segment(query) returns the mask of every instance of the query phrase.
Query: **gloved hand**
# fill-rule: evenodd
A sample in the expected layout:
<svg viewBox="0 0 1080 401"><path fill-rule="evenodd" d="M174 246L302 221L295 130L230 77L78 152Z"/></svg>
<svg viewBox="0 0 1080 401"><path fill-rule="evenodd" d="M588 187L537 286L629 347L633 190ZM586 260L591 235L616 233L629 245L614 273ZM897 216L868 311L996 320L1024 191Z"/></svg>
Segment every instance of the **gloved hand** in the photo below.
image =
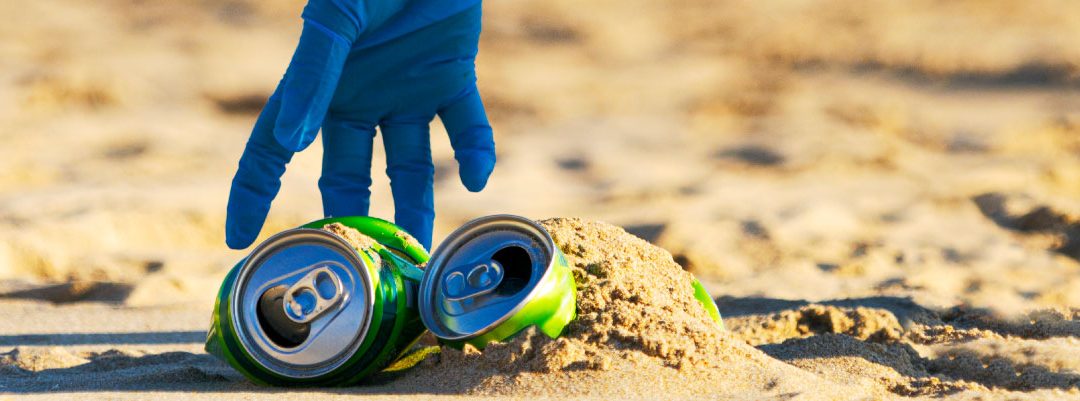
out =
<svg viewBox="0 0 1080 401"><path fill-rule="evenodd" d="M428 126L437 114L447 129L458 162L461 181L472 192L482 191L495 164L493 135L475 85L475 63L481 23L481 0L310 0L303 12L304 25L299 43L285 74L257 120L233 180L227 209L226 242L234 250L248 247L258 235L280 185L280 178L293 154L309 146L322 128L324 154L319 184L326 216L367 215L369 209L371 154L377 125L382 133L395 208L395 222L417 238L426 247L430 247L434 214L433 175Z"/></svg>

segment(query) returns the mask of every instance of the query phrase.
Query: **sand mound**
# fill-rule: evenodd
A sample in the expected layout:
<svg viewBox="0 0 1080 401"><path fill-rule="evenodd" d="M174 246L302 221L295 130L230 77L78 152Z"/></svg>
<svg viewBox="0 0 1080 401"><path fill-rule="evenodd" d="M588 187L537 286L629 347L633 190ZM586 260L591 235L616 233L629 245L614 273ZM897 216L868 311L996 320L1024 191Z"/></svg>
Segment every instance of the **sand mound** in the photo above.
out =
<svg viewBox="0 0 1080 401"><path fill-rule="evenodd" d="M15 373L38 372L48 369L59 369L86 364L88 360L61 347L42 348L30 347L20 347L5 353L0 354L0 367L7 368L7 371L1 370L0 371L6 373L10 372Z"/></svg>
<svg viewBox="0 0 1080 401"><path fill-rule="evenodd" d="M858 385L868 390L883 394L887 391L907 396L930 395L938 396L967 390L986 390L981 386L961 381L946 381L930 376L918 352L909 346L898 343L881 344L864 342L850 336L835 334L823 334L807 338L788 340L781 344L763 346L762 350L771 356L840 383Z"/></svg>
<svg viewBox="0 0 1080 401"><path fill-rule="evenodd" d="M753 345L775 343L791 338L805 337L809 335L830 333L845 334L864 340L880 341L898 339L904 330L894 315L886 310L865 307L847 308L819 305L807 305L795 310L787 310L774 314L754 316L736 320L732 327L741 339Z"/></svg>
<svg viewBox="0 0 1080 401"><path fill-rule="evenodd" d="M935 357L926 360L925 365L929 371L947 375L952 378L980 383L988 387L1019 391L1028 391L1044 388L1070 389L1080 392L1080 375L1077 375L1076 344L1060 343L1032 343L1026 340L1009 340L1005 341L988 339L975 341L958 347L945 348L937 351Z"/></svg>
<svg viewBox="0 0 1080 401"><path fill-rule="evenodd" d="M968 391L987 391L991 390L1030 391L1041 389L1065 389L1080 390L1080 376L1075 374L1078 367L1072 356L1059 357L1055 355L1075 355L1076 345L1074 340L1059 337L1052 342L1037 342L986 329L957 329L950 325L928 326L917 324L909 332L898 332L891 338L867 338L865 342L852 335L826 333L803 338L791 338L779 344L764 345L759 348L769 355L833 381L860 386L868 391L881 393L888 392L909 396L941 396ZM1055 332L1055 326L1033 322L1029 335L1042 339ZM923 356L906 341L918 344L936 344Z"/></svg>
<svg viewBox="0 0 1080 401"><path fill-rule="evenodd" d="M1078 316L1075 310L1043 310L1009 318L980 309L956 307L941 311L932 311L904 299L883 297L829 301L819 304L771 299L727 300L723 305L734 315L725 321L736 336L756 345L768 355L830 380L859 387L881 397L891 395L943 397L1010 391L1080 391L1080 366L1075 362Z"/></svg>
<svg viewBox="0 0 1080 401"><path fill-rule="evenodd" d="M1016 340L1013 335L1040 338L1069 335L1077 320L1070 314L1048 311L1031 314L1027 323L1010 323L976 311L953 309L939 314L904 299L876 298L832 301L827 304L809 304L776 300L760 303L744 302L742 316L730 318L731 332L721 331L692 297L691 276L676 264L669 253L613 226L574 219L553 219L540 222L547 228L572 265L578 286L578 319L571 323L562 337L554 340L531 330L506 343L490 345L485 351L446 348L389 385L404 388L423 382L440 392L493 395L551 394L669 398L749 394L812 394L827 398L960 395L973 392L1076 388L1074 366L1066 361L1052 367L1016 359L1016 355L1034 352L1012 348L1007 353L979 352L958 345L974 340L993 342L995 350ZM941 347L926 357L913 347L922 343ZM1064 343L1056 352L1071 352L1075 347ZM777 308L770 312L750 310L763 307ZM760 351L743 342L759 345Z"/></svg>
<svg viewBox="0 0 1080 401"><path fill-rule="evenodd" d="M507 343L491 345L482 352L468 346L462 351L446 348L392 385L409 386L421 381L444 392L492 395L553 394L634 397L691 397L706 394L776 394L808 392L826 397L838 390L836 385L769 357L719 328L694 298L690 274L682 270L669 253L614 226L575 219L550 219L541 222L568 258L578 286L578 318L568 326L562 338L554 340L530 330Z"/></svg>
<svg viewBox="0 0 1080 401"><path fill-rule="evenodd" d="M986 310L974 309L963 307L955 307L942 314L942 319L952 325L959 327L971 328L1024 338L1044 339L1054 337L1080 337L1080 309L1069 309L1065 310L1051 309L1036 310L1017 317L1009 318L1004 318Z"/></svg>

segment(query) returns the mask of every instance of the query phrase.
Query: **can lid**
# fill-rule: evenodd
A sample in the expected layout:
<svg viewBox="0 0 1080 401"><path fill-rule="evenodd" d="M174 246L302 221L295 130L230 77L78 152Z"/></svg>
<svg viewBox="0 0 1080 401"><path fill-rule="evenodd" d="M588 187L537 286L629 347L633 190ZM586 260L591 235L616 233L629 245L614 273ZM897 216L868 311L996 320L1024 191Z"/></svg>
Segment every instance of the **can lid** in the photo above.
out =
<svg viewBox="0 0 1080 401"><path fill-rule="evenodd" d="M261 365L272 372L290 378L307 378L320 376L341 366L357 351L363 341L370 322L374 299L374 286L366 263L344 239L323 230L302 228L282 232L261 243L244 262L232 291L231 318L243 348Z"/></svg>
<svg viewBox="0 0 1080 401"><path fill-rule="evenodd" d="M533 298L538 284L550 270L555 254L554 243L549 233L536 223L523 217L510 215L495 215L475 219L453 232L433 254L421 283L420 312L423 322L435 336L445 340L461 340L483 335L511 317Z"/></svg>

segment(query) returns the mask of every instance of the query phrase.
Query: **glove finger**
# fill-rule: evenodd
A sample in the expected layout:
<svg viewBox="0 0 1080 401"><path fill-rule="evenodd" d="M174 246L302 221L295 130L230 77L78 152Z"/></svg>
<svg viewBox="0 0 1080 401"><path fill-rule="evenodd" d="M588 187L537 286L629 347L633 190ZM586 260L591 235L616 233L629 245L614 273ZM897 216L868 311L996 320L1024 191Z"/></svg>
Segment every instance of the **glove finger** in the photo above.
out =
<svg viewBox="0 0 1080 401"><path fill-rule="evenodd" d="M282 147L295 152L305 149L314 139L325 117L339 80L351 46L349 41L331 30L313 20L306 20L303 29L299 43L284 77L282 85L282 108L273 128L275 137Z"/></svg>
<svg viewBox="0 0 1080 401"><path fill-rule="evenodd" d="M446 128L459 165L459 175L462 182L469 191L478 192L484 188L494 167L496 159L493 133L478 91L474 84L467 89L455 100L439 111L440 118Z"/></svg>
<svg viewBox="0 0 1080 401"><path fill-rule="evenodd" d="M427 118L409 119L394 119L380 123L386 153L387 165L386 172L389 178L395 206L395 222L416 238L426 247L430 247L434 217L433 184L434 169L431 157L429 130L429 123L433 116Z"/></svg>
<svg viewBox="0 0 1080 401"><path fill-rule="evenodd" d="M370 202L370 187L372 182L370 173L373 141L375 134L375 124L338 118L330 115L323 124L323 144L324 152L321 177L318 184L322 195L324 211L327 217L342 216L364 216L368 214Z"/></svg>
<svg viewBox="0 0 1080 401"><path fill-rule="evenodd" d="M273 125L282 104L276 91L262 111L255 125L239 162L238 169L232 182L227 208L226 227L226 242L229 247L235 249L246 248L256 239L263 225L272 201L276 196L280 188L280 178L292 156L292 152L280 146L273 136Z"/></svg>

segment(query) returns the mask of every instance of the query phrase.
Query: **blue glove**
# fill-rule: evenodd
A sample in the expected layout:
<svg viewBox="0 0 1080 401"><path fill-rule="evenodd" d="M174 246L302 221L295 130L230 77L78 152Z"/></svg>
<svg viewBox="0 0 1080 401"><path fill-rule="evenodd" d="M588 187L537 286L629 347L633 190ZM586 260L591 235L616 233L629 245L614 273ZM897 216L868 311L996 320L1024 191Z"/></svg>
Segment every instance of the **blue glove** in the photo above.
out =
<svg viewBox="0 0 1080 401"><path fill-rule="evenodd" d="M227 210L226 245L237 250L249 246L259 234L272 202L280 188L280 178L293 154L310 146L321 127L323 135L324 156L319 184L326 216L367 215L369 210L371 154L377 126L382 134L395 208L395 222L430 248L434 216L433 175L428 126L437 114L448 131L464 186L474 193L483 189L496 162L491 128L476 88L475 63L481 23L481 0L310 0L303 12L304 25L299 44L285 74L257 120L233 180Z"/></svg>

